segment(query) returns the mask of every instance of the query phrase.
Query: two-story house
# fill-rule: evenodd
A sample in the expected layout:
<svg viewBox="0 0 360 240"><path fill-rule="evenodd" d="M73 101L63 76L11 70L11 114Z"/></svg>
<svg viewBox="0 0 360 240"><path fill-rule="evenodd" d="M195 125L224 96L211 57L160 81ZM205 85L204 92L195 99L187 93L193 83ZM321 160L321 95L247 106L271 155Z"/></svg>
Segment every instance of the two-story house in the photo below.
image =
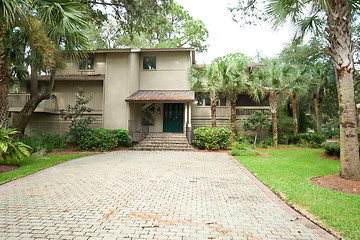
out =
<svg viewBox="0 0 360 240"><path fill-rule="evenodd" d="M188 77L190 67L195 63L195 53L193 48L165 48L155 49L116 49L96 50L89 52L88 57L79 61L71 60L66 61L65 67L57 73L53 92L54 97L41 103L31 118L27 130L34 128L46 131L64 132L68 130L69 122L62 119L60 115L60 109L66 109L68 105L74 105L76 92L78 87L85 89L87 95L94 97L88 106L94 110L90 113L95 119L92 127L103 127L111 129L119 128L127 129L131 132L143 131L144 127L150 132L184 132L188 129L210 124L210 101L206 93L194 93L191 89ZM28 88L25 84L21 89L21 93L9 94L9 111L13 114L19 112L29 97ZM249 115L257 109L268 109L268 106L256 106L247 96L243 95L239 98L237 110L238 118L240 119ZM218 102L217 117L219 125L226 124L230 117L230 107L229 100L223 95ZM45 86L50 76L40 76L39 81L40 89Z"/></svg>

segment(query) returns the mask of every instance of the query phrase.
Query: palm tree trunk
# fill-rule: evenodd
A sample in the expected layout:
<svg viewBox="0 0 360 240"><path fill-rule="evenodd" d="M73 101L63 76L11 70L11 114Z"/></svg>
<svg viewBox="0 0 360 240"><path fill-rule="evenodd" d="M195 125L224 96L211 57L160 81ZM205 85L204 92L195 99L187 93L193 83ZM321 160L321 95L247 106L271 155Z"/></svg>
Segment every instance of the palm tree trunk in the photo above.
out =
<svg viewBox="0 0 360 240"><path fill-rule="evenodd" d="M8 90L9 92L8 85L8 69L5 57L5 51L3 42L5 37L5 31L4 27L2 23L3 21L1 13L0 15L0 125L5 129L9 128L8 127Z"/></svg>
<svg viewBox="0 0 360 240"><path fill-rule="evenodd" d="M319 135L320 133L320 123L319 116L318 101L317 94L315 91L313 94L314 109L315 113L316 129L316 131Z"/></svg>
<svg viewBox="0 0 360 240"><path fill-rule="evenodd" d="M320 124L319 130L319 134L323 133L322 132L322 126L321 128L323 121L323 110L322 110L324 95L324 84L321 84L320 88L319 89L318 100L319 104L318 108L319 120L319 126Z"/></svg>
<svg viewBox="0 0 360 240"><path fill-rule="evenodd" d="M231 111L231 119L230 117L231 125L231 129L232 133L231 137L231 141L235 141L235 137L237 133L236 124L236 105L237 97L230 97Z"/></svg>
<svg viewBox="0 0 360 240"><path fill-rule="evenodd" d="M296 95L294 92L291 96L292 109L293 123L293 135L298 134L298 123L297 112Z"/></svg>
<svg viewBox="0 0 360 240"><path fill-rule="evenodd" d="M327 31L328 35L327 38L330 44L329 53L332 58L336 71L338 82L339 111L340 117L340 177L351 180L356 180L360 181L360 168L359 147L357 129L356 113L354 91L353 73L354 69L354 64L353 55L355 51L351 36L351 15L348 6L348 0L338 0L336 1L329 1L331 10L327 11Z"/></svg>
<svg viewBox="0 0 360 240"><path fill-rule="evenodd" d="M217 99L216 94L211 94L211 105L210 103L211 107L211 125L212 127L216 127L216 103Z"/></svg>
<svg viewBox="0 0 360 240"><path fill-rule="evenodd" d="M269 97L270 109L272 117L272 128L273 142L273 146L277 146L278 144L278 137L277 120L277 94L275 93L270 93Z"/></svg>

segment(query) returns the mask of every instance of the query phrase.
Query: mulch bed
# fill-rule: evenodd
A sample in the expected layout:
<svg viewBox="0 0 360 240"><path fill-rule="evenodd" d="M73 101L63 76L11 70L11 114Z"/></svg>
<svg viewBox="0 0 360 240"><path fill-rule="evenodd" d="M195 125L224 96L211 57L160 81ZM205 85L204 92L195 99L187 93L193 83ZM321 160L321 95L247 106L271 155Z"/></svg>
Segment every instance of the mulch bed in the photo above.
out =
<svg viewBox="0 0 360 240"><path fill-rule="evenodd" d="M347 180L342 178L337 174L335 175L329 175L321 177L312 178L311 180L315 185L329 189L339 191L350 194L359 195L360 197L360 181L355 181Z"/></svg>
<svg viewBox="0 0 360 240"><path fill-rule="evenodd" d="M3 173L12 171L18 168L19 167L18 165L10 164L0 164L0 174Z"/></svg>

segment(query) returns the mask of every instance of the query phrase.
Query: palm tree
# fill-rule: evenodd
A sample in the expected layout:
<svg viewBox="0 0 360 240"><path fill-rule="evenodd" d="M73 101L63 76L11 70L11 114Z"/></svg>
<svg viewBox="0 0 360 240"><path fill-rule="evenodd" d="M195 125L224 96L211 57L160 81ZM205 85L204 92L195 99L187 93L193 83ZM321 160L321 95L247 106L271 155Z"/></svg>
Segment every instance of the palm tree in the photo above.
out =
<svg viewBox="0 0 360 240"><path fill-rule="evenodd" d="M28 35L28 44L31 50L30 61L31 71L30 84L30 99L16 117L14 122L14 126L19 132L20 137L23 135L30 117L40 102L51 97L51 93L54 86L55 76L56 70L60 65L62 61L62 51L67 51L67 57L75 57L78 53L82 54L81 50L87 45L86 40L81 29L86 26L86 12L85 5L73 2L69 0L65 0L60 2L48 1L35 1L33 7L37 15L35 16L27 16L27 20L28 24L22 24L23 29ZM41 69L50 74L50 79L45 93L39 93L37 76Z"/></svg>
<svg viewBox="0 0 360 240"><path fill-rule="evenodd" d="M297 102L299 97L305 93L307 89L309 79L309 75L308 73L309 71L307 66L300 66L297 65L293 66L288 66L284 67L290 69L284 69L283 73L286 73L285 78L287 78L287 83L285 87L284 92L290 99L291 104L292 108L293 126L293 134L298 134L298 129L299 129L298 125Z"/></svg>
<svg viewBox="0 0 360 240"><path fill-rule="evenodd" d="M270 110L272 118L272 125L273 145L277 147L278 141L277 116L277 108L278 96L286 91L287 82L286 81L286 77L291 69L280 65L274 60L273 60L263 67L256 68L251 75L252 82L258 86L257 88L264 92L264 94L268 95L269 97Z"/></svg>
<svg viewBox="0 0 360 240"><path fill-rule="evenodd" d="M209 93L210 100L211 120L211 126L216 128L216 107L218 98L219 82L217 71L217 64L211 64L209 68L205 65L201 66L193 66L190 70L189 78L190 80L191 86L194 91L204 91Z"/></svg>
<svg viewBox="0 0 360 240"><path fill-rule="evenodd" d="M340 177L351 180L356 180L360 181L360 167L359 146L357 130L357 120L355 103L354 84L353 78L354 68L354 61L353 57L355 50L351 30L351 24L356 15L360 13L360 5L358 1L340 0L325 0L321 1L299 0L294 1L269 1L266 6L267 14L273 20L275 27L289 19L297 26L302 36L310 29L318 32L323 27L325 27L326 38L329 44L328 51L333 63L338 86L339 109L340 121Z"/></svg>
<svg viewBox="0 0 360 240"><path fill-rule="evenodd" d="M24 15L24 13L21 8L21 6L28 5L29 1L25 0L0 0L0 13L1 11L0 18L0 126L7 130L8 124L8 118L7 114L8 108L8 95L9 73L8 64L6 58L4 44L5 36L5 32L13 27L16 20L20 17Z"/></svg>
<svg viewBox="0 0 360 240"><path fill-rule="evenodd" d="M221 82L221 89L224 94L229 97L230 101L231 109L231 118L230 116L232 134L231 139L233 142L237 131L236 126L236 103L239 93L246 93L249 86L247 70L248 68L248 63L251 59L245 55L241 53L232 53L222 57L217 58L212 62L217 65L217 73Z"/></svg>

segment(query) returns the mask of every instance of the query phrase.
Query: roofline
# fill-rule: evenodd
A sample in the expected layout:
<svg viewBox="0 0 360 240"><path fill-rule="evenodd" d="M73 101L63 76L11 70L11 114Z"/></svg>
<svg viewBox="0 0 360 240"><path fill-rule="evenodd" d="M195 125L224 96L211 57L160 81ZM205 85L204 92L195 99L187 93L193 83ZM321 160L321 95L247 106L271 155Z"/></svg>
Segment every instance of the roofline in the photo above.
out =
<svg viewBox="0 0 360 240"><path fill-rule="evenodd" d="M118 49L101 49L89 50L88 53L121 53L140 52L193 52L196 50L193 48L120 48Z"/></svg>

